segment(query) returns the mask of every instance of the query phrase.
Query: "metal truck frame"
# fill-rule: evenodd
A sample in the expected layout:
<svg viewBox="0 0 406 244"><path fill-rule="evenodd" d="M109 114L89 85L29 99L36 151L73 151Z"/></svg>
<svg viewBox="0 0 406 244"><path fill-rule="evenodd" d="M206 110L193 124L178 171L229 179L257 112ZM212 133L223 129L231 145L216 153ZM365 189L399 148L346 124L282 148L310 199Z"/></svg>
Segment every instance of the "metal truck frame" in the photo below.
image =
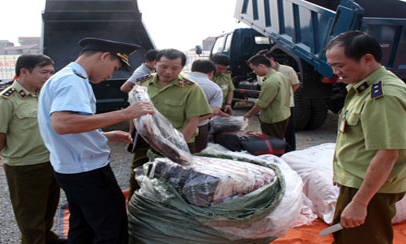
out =
<svg viewBox="0 0 406 244"><path fill-rule="evenodd" d="M406 3L398 0L385 0L380 4L374 0L373 7L371 1L361 0L344 0L340 2L336 0L237 0L235 14L235 18L251 27L253 29L237 29L231 33L224 34L221 38L225 39L223 49L212 50L212 54L220 52L229 55L231 60L230 68L233 73L234 83L236 87L235 96L235 101L252 102L258 95L259 86L256 82L255 77L246 67L245 61L259 50L266 48L271 50L278 62L289 65L296 70L301 81L301 87L295 94L295 130L319 128L324 122L328 109L336 113L341 109L346 93L345 84L335 82L331 67L326 62L324 48L330 39L339 34L351 30L360 30L368 32L380 42L383 52L382 64L402 79L406 81ZM264 36L270 39L268 44L256 43L255 39L259 36ZM324 7L310 2L324 4ZM246 53L239 56L235 53Z"/></svg>

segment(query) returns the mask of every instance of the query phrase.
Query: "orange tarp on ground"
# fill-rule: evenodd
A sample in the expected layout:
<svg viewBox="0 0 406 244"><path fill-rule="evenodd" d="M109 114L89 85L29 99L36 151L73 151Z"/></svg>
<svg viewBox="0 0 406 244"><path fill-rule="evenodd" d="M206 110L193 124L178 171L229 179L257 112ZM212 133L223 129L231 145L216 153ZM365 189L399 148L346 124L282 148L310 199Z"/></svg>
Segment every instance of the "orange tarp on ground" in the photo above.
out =
<svg viewBox="0 0 406 244"><path fill-rule="evenodd" d="M319 232L323 229L330 226L326 224L321 220L317 219L309 226L302 226L295 228L290 229L285 236L279 238L272 242L272 244L331 244L333 240L332 234L326 236L320 237ZM68 232L69 222L69 212L67 204L65 204L60 211L60 215L58 221L58 234L60 235L67 236ZM406 244L406 221L404 221L400 224L394 225L394 240L393 244ZM124 196L127 198L128 194L128 191L123 191Z"/></svg>
<svg viewBox="0 0 406 244"><path fill-rule="evenodd" d="M272 244L331 244L333 241L332 233L326 236L320 237L319 232L323 229L329 227L329 225L325 224L322 220L318 219L313 221L312 225L308 226L303 226L295 228L290 229L286 235L272 242ZM394 229L394 240L393 244L406 244L406 221L404 221L400 224L393 225Z"/></svg>

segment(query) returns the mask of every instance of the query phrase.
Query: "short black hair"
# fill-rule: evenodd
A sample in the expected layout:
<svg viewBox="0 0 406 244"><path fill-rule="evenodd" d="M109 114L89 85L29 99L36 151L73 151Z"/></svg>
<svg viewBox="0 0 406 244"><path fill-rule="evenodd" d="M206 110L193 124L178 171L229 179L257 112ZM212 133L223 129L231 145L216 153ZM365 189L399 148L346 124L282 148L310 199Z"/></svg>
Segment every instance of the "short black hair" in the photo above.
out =
<svg viewBox="0 0 406 244"><path fill-rule="evenodd" d="M191 71L194 72L199 72L203 73L208 74L212 72L216 72L216 70L217 70L215 65L212 61L204 59L199 59L201 60L195 60L192 64Z"/></svg>
<svg viewBox="0 0 406 244"><path fill-rule="evenodd" d="M186 63L186 55L182 52L176 49L164 49L157 52L156 58L157 62L163 57L165 57L171 60L178 59L176 58L181 58L181 63L183 67Z"/></svg>
<svg viewBox="0 0 406 244"><path fill-rule="evenodd" d="M211 57L211 61L215 64L217 64L227 66L231 65L230 64L230 59L227 55L223 54L216 54Z"/></svg>
<svg viewBox="0 0 406 244"><path fill-rule="evenodd" d="M374 38L370 35L364 32L358 31L349 31L340 34L335 37L329 41L325 48L326 51L336 46L344 47L344 53L347 58L353 59L357 62L366 54L370 54L374 57L377 62L380 62L382 57L382 51L379 42Z"/></svg>
<svg viewBox="0 0 406 244"><path fill-rule="evenodd" d="M22 54L17 60L15 70L16 76L19 77L21 68L25 68L26 69L30 72L36 67L43 67L49 65L54 65L54 61L49 57L45 55L39 54Z"/></svg>
<svg viewBox="0 0 406 244"><path fill-rule="evenodd" d="M156 60L156 58L158 51L154 49L151 49L147 51L144 56L145 60L151 62Z"/></svg>
<svg viewBox="0 0 406 244"><path fill-rule="evenodd" d="M267 57L263 55L262 55L257 54L253 56L246 62L249 64L253 64L251 65L258 66L259 64L263 64L268 67L272 67L271 64L271 63Z"/></svg>

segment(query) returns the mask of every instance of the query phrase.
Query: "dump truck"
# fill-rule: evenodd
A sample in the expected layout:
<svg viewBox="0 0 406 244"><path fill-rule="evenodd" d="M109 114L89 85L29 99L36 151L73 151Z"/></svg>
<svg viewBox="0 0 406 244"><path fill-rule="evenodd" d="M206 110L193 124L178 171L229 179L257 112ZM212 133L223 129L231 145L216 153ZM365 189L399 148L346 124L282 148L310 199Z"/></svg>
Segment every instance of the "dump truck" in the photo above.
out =
<svg viewBox="0 0 406 244"><path fill-rule="evenodd" d="M234 102L254 102L260 92L260 86L255 76L246 64L247 59L263 49L271 50L276 61L293 67L296 71L301 82L301 86L295 94L294 122L296 131L304 129L316 129L324 123L328 110L337 113L342 107L346 93L345 84L336 82L332 69L326 62L324 47L335 35L351 30L359 30L368 32L378 40L383 51L382 64L406 82L406 2L398 0L308 0L236 0L235 18L249 26L251 28L240 28L217 37L210 54L222 53L228 55L231 61L230 68L236 89L234 93Z"/></svg>
<svg viewBox="0 0 406 244"><path fill-rule="evenodd" d="M46 5L42 17L43 21L42 42L43 53L51 57L55 62L55 71L59 70L77 58L81 50L78 41L85 37L93 37L138 44L141 48L137 52L130 56L130 61L133 69L142 63L145 52L155 46L146 29L142 21L142 17L136 0L46 0ZM120 92L120 87L130 76L132 72L119 71L114 73L113 78L102 82L98 84L92 84L96 99L96 104L97 112L104 112L119 109L128 106L127 97L127 93Z"/></svg>

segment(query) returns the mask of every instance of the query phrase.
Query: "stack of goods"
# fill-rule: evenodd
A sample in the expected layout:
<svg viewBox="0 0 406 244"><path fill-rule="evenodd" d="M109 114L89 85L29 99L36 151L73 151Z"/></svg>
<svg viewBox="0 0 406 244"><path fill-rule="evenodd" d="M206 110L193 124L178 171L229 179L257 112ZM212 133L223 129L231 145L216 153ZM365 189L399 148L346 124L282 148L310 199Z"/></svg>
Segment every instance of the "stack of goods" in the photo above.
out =
<svg viewBox="0 0 406 244"><path fill-rule="evenodd" d="M172 185L188 203L198 206L207 207L222 203L235 198L243 196L265 185L274 184L277 179L275 171L269 168L249 163L225 159L201 157L193 157L193 167L187 167L174 163L168 159L164 158L159 158L155 160L148 174Z"/></svg>
<svg viewBox="0 0 406 244"><path fill-rule="evenodd" d="M139 191L135 192L128 205L129 219L130 243L163 244L167 243L188 244L205 244L209 243L226 244L250 244L254 243L267 244L276 238L275 233L279 234L289 229L291 222L275 221L273 217L273 211L278 213L278 220L288 217L284 214L295 217L298 213L297 208L291 209L284 209L282 218L276 209L285 207L278 205L284 197L285 189L285 181L280 169L275 165L260 159L257 164L223 159L193 156L193 160L186 166L175 163L166 158L158 158L144 165L142 172L138 171L137 180L141 187ZM280 227L281 222L286 223ZM297 202L298 198L291 201Z"/></svg>
<svg viewBox="0 0 406 244"><path fill-rule="evenodd" d="M182 133L175 129L172 125L156 108L153 115L144 115L137 119L134 119L134 124L137 131L148 143L154 150L178 163L185 163L191 161L191 156L190 151ZM148 95L146 87L135 85L131 92L129 94L129 100L131 104L138 101L150 102L152 103Z"/></svg>
<svg viewBox="0 0 406 244"><path fill-rule="evenodd" d="M217 133L214 137L214 141L232 151L246 151L254 155L261 155L266 154L281 155L285 152L286 144L284 140L278 138L255 132L233 131L235 132L227 132Z"/></svg>

